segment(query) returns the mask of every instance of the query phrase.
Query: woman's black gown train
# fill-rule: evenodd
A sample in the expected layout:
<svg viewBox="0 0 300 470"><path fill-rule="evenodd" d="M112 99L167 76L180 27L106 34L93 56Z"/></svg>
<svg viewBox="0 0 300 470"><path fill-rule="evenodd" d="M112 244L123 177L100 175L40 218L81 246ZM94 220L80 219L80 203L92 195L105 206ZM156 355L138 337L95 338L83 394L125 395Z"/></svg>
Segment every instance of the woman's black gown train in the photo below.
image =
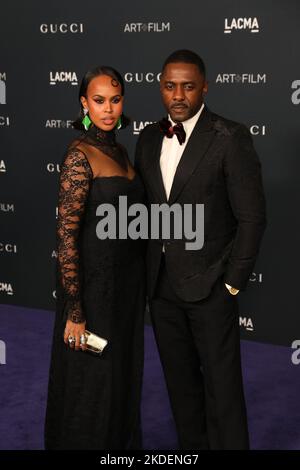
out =
<svg viewBox="0 0 300 470"><path fill-rule="evenodd" d="M115 142L114 132L104 132L94 126L80 139L103 160L103 168L111 169L112 176L94 177L86 154L76 145L70 147L61 166L58 222L57 303L49 381L45 431L45 449L135 449L141 447L140 407L143 366L143 344L145 292L144 241L128 239L99 239L96 234L96 226L101 218L95 214L99 204L108 203L115 207L118 221L119 195L127 196L127 205L144 202L144 190L138 174L132 179L116 174L116 168L123 166L127 157L124 148ZM94 356L88 352L71 350L62 340L67 318L79 322L86 319L86 329L109 340L108 345L102 356Z"/></svg>

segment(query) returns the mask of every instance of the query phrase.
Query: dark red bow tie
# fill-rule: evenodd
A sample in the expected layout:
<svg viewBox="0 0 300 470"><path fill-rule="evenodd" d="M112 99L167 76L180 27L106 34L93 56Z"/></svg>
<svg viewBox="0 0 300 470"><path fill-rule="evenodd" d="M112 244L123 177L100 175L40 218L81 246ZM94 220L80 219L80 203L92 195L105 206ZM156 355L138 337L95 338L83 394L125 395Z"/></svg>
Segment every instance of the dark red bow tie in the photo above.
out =
<svg viewBox="0 0 300 470"><path fill-rule="evenodd" d="M183 124L179 121L176 125L172 126L172 124L167 118L163 118L160 122L159 120L159 125L161 130L167 138L172 138L174 134L175 136L176 134L179 144L181 145L185 142L186 138L186 133L184 129Z"/></svg>

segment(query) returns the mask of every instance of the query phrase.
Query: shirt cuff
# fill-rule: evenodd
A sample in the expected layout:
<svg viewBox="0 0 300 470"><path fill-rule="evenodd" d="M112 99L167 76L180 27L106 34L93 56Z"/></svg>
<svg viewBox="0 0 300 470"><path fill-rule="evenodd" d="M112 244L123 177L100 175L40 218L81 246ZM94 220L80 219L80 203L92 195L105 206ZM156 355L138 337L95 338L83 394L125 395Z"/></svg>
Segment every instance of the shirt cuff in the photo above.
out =
<svg viewBox="0 0 300 470"><path fill-rule="evenodd" d="M225 283L226 288L227 288L232 295L234 295L238 294L239 290L240 289L236 289L231 286L230 285Z"/></svg>

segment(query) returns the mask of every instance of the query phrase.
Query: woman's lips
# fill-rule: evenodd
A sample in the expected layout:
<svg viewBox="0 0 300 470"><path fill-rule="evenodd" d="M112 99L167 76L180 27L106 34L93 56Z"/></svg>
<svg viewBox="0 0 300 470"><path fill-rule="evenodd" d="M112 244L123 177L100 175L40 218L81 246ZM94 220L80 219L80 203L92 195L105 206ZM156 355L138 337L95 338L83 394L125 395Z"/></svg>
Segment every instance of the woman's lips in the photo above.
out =
<svg viewBox="0 0 300 470"><path fill-rule="evenodd" d="M115 121L115 119L111 118L105 118L102 120L106 125L110 125L114 123Z"/></svg>

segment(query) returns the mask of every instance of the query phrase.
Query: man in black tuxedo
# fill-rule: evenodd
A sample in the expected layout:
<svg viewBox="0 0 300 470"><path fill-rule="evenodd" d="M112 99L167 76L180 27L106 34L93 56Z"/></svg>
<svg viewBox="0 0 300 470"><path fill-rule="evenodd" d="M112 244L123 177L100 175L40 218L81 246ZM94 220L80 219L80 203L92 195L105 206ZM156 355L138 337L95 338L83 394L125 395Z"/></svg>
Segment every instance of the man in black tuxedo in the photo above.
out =
<svg viewBox="0 0 300 470"><path fill-rule="evenodd" d="M264 194L261 175L261 166L253 145L250 133L244 125L226 119L211 112L202 101L207 89L204 63L198 55L190 51L183 50L172 53L164 63L161 79L161 95L169 116L158 123L147 126L141 134L137 144L135 166L145 184L149 204L193 204L204 204L204 244L201 250L186 250L186 239L149 239L147 252L148 292L151 317L177 429L181 449L247 449L249 445L246 413L241 370L238 304L237 293L245 288L253 269L266 223Z"/></svg>

